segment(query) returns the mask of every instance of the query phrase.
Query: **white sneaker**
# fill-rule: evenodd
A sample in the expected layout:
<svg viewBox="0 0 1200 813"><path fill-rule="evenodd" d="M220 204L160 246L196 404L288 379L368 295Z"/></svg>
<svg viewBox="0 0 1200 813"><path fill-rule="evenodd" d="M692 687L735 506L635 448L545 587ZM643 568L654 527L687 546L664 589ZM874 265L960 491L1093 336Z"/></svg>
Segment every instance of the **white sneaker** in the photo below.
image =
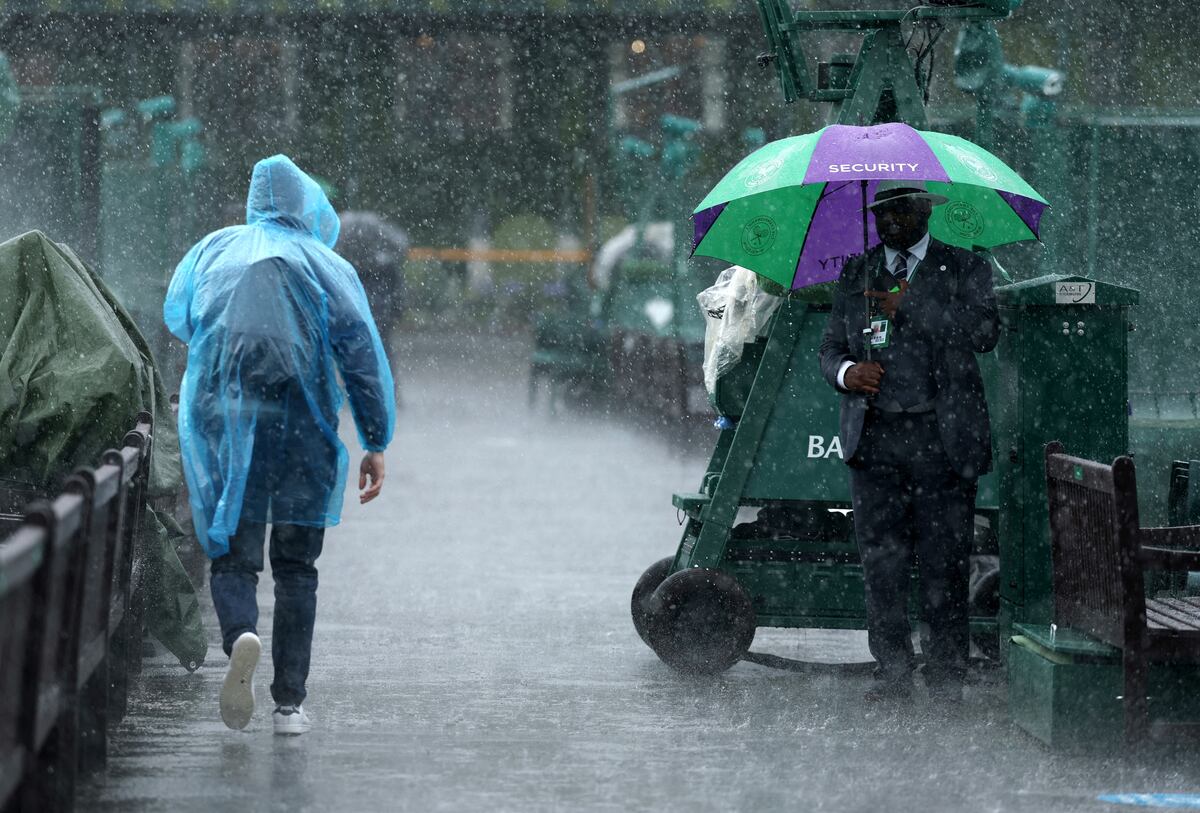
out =
<svg viewBox="0 0 1200 813"><path fill-rule="evenodd" d="M311 728L311 720L300 705L281 705L276 707L273 716L275 735L300 735L308 732Z"/></svg>
<svg viewBox="0 0 1200 813"><path fill-rule="evenodd" d="M229 664L220 695L220 712L222 720L229 728L237 730L245 728L253 715L254 707L254 688L253 677L261 652L262 645L258 636L250 631L240 635L232 645Z"/></svg>

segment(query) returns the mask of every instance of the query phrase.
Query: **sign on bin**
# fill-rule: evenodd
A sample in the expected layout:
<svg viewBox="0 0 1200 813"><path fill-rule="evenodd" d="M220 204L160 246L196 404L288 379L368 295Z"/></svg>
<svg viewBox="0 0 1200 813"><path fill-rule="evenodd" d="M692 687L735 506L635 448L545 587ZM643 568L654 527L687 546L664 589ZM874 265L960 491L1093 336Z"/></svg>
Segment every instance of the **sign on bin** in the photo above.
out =
<svg viewBox="0 0 1200 813"><path fill-rule="evenodd" d="M1055 303L1061 305L1096 304L1096 287L1094 283L1089 281L1061 281L1055 283Z"/></svg>

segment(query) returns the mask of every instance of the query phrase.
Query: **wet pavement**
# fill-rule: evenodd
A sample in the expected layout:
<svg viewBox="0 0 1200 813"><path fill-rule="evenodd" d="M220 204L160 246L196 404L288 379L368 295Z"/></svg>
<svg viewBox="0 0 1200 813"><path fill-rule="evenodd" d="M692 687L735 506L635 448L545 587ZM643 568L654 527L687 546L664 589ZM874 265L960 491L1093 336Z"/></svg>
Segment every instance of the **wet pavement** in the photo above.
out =
<svg viewBox="0 0 1200 813"><path fill-rule="evenodd" d="M1096 799L1103 792L1195 792L1200 786L1200 762L1189 752L1123 759L1053 755L1007 721L1001 684L969 688L967 708L951 716L928 709L920 696L910 711L880 710L861 703L867 677L783 672L745 663L714 679L683 678L666 669L640 641L629 622L628 595L644 567L672 552L680 535L670 493L696 488L712 439L706 430L671 438L619 415L531 412L526 405L526 348L510 339L428 336L404 337L395 357L405 392L383 496L365 508L348 496L343 524L327 532L308 702L315 730L302 738L276 738L270 729L270 657L259 667L257 716L244 733L225 730L216 709L225 660L210 609L208 664L190 676L166 657L148 659L128 716L113 736L108 773L83 787L80 809L110 811L334 810L1043 811L1120 810ZM852 661L868 658L862 633L763 630L754 649L791 657ZM261 628L269 639L272 583L266 574L260 583ZM356 465L358 448L347 419L342 427Z"/></svg>

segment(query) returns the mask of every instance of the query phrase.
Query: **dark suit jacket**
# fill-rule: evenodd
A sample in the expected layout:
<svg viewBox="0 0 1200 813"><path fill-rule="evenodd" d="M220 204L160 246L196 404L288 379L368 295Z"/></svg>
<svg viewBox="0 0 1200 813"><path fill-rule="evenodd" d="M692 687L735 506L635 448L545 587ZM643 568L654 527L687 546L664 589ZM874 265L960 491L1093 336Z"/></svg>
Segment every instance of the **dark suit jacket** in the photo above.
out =
<svg viewBox="0 0 1200 813"><path fill-rule="evenodd" d="M992 351L999 336L999 321L989 264L975 254L931 239L926 256L917 268L913 283L896 315L896 326L903 325L907 336L927 340L935 349L934 375L937 391L935 406L941 439L951 464L962 477L973 478L990 471L992 461L990 426L982 379L974 354ZM859 255L847 262L837 283L832 310L818 353L823 376L837 389L837 373L844 360L859 361L866 359L862 330L868 325L864 295L868 267L875 278L883 269L884 248L878 246L865 255ZM840 435L845 460L852 461L857 450L868 405L867 395L838 390L843 393L840 417Z"/></svg>

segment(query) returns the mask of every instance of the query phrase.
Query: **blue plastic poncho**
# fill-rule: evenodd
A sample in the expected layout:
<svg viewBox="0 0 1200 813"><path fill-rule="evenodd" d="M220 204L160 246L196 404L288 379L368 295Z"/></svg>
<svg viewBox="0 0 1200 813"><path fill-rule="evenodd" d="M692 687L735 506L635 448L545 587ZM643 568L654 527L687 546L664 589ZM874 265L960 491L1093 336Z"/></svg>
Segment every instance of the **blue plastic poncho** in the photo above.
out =
<svg viewBox="0 0 1200 813"><path fill-rule="evenodd" d="M181 449L196 532L210 558L225 554L241 520L327 527L339 522L349 456L336 431L342 396L337 374L341 373L361 442L367 451L382 451L391 440L395 417L393 379L364 291L354 268L334 252L340 221L318 184L282 154L258 162L253 171L247 203L247 224L215 231L196 244L176 267L164 306L164 319L172 333L188 344L188 361L180 392L179 429Z"/></svg>

